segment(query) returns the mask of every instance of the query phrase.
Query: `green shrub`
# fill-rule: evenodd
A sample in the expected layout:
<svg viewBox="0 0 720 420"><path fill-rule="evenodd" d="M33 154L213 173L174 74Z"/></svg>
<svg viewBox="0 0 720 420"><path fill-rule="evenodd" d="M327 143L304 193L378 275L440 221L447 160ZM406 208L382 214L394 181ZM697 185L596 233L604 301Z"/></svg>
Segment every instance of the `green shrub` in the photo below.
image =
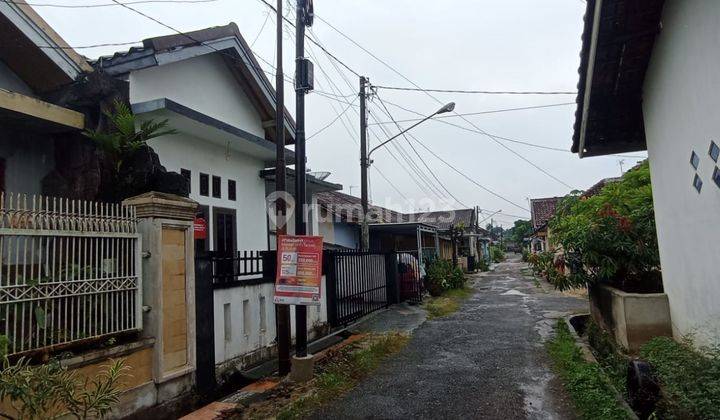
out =
<svg viewBox="0 0 720 420"><path fill-rule="evenodd" d="M656 337L644 345L640 350L641 357L649 362L660 382L663 396L657 407L657 414L659 418L670 419L720 419L720 350L695 350L688 339L682 343L678 343L667 337Z"/></svg>
<svg viewBox="0 0 720 420"><path fill-rule="evenodd" d="M465 276L463 271L461 267L456 267L452 269L450 274L448 284L449 282L449 288L454 289L459 289L465 287Z"/></svg>
<svg viewBox="0 0 720 420"><path fill-rule="evenodd" d="M522 251L522 256L521 260L524 262L529 262L529 259L531 254L529 250L525 248L523 248Z"/></svg>
<svg viewBox="0 0 720 420"><path fill-rule="evenodd" d="M505 254L501 246L495 245L493 245L489 247L490 255L493 262L497 263L501 262L505 260Z"/></svg>
<svg viewBox="0 0 720 420"><path fill-rule="evenodd" d="M93 378L80 379L77 372L63 367L56 359L41 365L30 365L27 359L21 358L12 365L5 356L0 373L0 400L8 401L17 412L20 418L56 418L58 412L80 419L106 417L118 403L121 391L118 383L125 374L125 368L122 360L114 361L102 372ZM7 413L3 413L6 418L12 418Z"/></svg>
<svg viewBox="0 0 720 420"><path fill-rule="evenodd" d="M566 276L558 276L556 286L561 289L583 286L589 283L601 282L632 292L655 292L660 286L660 264L654 214L649 165L647 161L636 168L624 174L620 181L609 183L597 194L588 198L579 191L575 191L563 199L558 205L555 215L549 222L552 242L565 250L566 263L570 270Z"/></svg>
<svg viewBox="0 0 720 420"><path fill-rule="evenodd" d="M439 296L450 287L449 282L450 276L452 272L452 265L449 261L441 259L436 259L429 266L425 279L426 287L431 296Z"/></svg>
<svg viewBox="0 0 720 420"><path fill-rule="evenodd" d="M566 324L563 320L558 320L555 330L556 336L548 342L548 351L558 373L571 397L580 417L584 419L596 419L600 420L619 419L629 419L629 414L620 404L616 397L616 392L610 385L603 371L598 364L588 362L584 360L580 348L576 346L575 341Z"/></svg>
<svg viewBox="0 0 720 420"><path fill-rule="evenodd" d="M489 270L489 265L487 261L483 258L480 258L476 265L479 270L483 272L485 272Z"/></svg>

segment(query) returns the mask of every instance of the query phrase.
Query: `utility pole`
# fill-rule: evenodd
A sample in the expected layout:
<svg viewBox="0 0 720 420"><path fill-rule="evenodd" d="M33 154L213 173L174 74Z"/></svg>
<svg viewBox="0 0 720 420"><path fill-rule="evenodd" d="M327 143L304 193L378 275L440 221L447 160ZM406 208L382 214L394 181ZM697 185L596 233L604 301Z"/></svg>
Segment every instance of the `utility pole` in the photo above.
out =
<svg viewBox="0 0 720 420"><path fill-rule="evenodd" d="M305 123L305 95L313 88L312 77L312 64L304 57L305 49L305 25L312 26L313 10L312 0L297 0L296 15L296 119L295 153L296 157L295 168L295 185L297 209L295 213L295 235L307 235L307 230L306 164ZM296 358L307 358L307 308L303 305L295 305L296 337Z"/></svg>
<svg viewBox="0 0 720 420"><path fill-rule="evenodd" d="M284 90L282 40L283 33L282 28L282 6L283 0L277 0L276 13L277 26L276 31L277 44L276 93L275 133L276 141L275 190L280 193L285 192L286 188L285 134L284 123ZM290 305L276 304L276 323L278 350L278 367L279 373L282 377L290 372L290 347L291 343L290 312ZM276 238L286 234L286 204L283 198L276 199Z"/></svg>
<svg viewBox="0 0 720 420"><path fill-rule="evenodd" d="M360 76L360 134L361 168L361 197L362 209L361 232L361 250L369 250L369 227L367 218L368 214L368 184L367 171L370 164L367 154L367 131L366 98L366 87L368 80L364 76Z"/></svg>

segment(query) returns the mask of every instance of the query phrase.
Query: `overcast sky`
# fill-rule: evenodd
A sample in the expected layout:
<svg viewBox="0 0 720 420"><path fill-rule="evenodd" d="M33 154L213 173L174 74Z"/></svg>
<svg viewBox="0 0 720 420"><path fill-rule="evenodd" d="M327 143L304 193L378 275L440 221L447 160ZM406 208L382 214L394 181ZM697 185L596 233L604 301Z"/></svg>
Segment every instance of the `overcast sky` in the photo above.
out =
<svg viewBox="0 0 720 420"><path fill-rule="evenodd" d="M576 91L584 0L315 0L315 13L424 89L445 89L511 91ZM527 199L564 195L572 189L586 189L600 179L620 175L619 156L580 159L570 152L575 104L555 107L466 116L478 129L497 136L566 150L554 151L513 143L434 121L427 122L411 131L418 141L479 184L499 194L514 205L495 196L458 174L410 138L396 141L427 179L420 179L395 147L377 151L370 172L372 202L405 211L479 206L488 211L503 210L494 219L509 227L518 215L529 217ZM315 90L347 97L332 99L315 92L307 97L307 129L308 137L347 110L340 119L308 142L308 166L314 171L330 171L329 181L342 184L346 192L359 195L359 163L357 95L358 77L331 62L320 50L308 43L310 56L315 64ZM274 63L275 18L259 0L220 0L204 3L136 4L132 6L183 32L236 22L248 42L259 57ZM81 8L39 7L35 8L71 46L138 41L148 37L171 34L170 30L122 7ZM360 49L317 18L311 32L328 50L375 85L412 87L411 83ZM576 95L495 95L431 93L440 102L456 101L458 114L573 102ZM423 114L430 114L440 106L424 92L377 90L396 121L418 117L389 103ZM285 38L284 70L291 76L294 69L294 30L290 27ZM380 125L391 135L399 130L393 124L371 125L371 147L386 137ZM106 4L110 0L27 0L31 3L71 5ZM101 47L78 50L92 59L129 47ZM377 97L369 104L370 113L381 122L389 121ZM409 146L410 142L446 189L433 193L427 183L439 184ZM286 105L294 114L294 97L291 85L286 83ZM478 132L462 118L454 117L443 120ZM555 180L519 157L512 150L560 180ZM625 157L623 166L626 170L640 159ZM455 197L463 204L439 200L441 195ZM412 122L399 123L405 128Z"/></svg>

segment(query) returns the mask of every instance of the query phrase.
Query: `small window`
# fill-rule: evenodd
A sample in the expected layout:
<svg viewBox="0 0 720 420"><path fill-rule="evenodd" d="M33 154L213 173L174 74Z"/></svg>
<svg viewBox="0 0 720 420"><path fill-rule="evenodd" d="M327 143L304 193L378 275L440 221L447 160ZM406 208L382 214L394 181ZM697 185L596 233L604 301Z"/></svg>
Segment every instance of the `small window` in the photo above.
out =
<svg viewBox="0 0 720 420"><path fill-rule="evenodd" d="M191 171L187 169L181 169L181 175L187 180L188 186L188 192L191 193L192 189Z"/></svg>
<svg viewBox="0 0 720 420"><path fill-rule="evenodd" d="M699 156L693 151L691 155L691 157L690 162L694 169L698 169L699 163Z"/></svg>
<svg viewBox="0 0 720 420"><path fill-rule="evenodd" d="M228 199L232 201L236 201L236 182L233 180L228 180Z"/></svg>
<svg viewBox="0 0 720 420"><path fill-rule="evenodd" d="M693 185L699 194L700 193L702 188L703 183L699 176L696 174L693 181Z"/></svg>
<svg viewBox="0 0 720 420"><path fill-rule="evenodd" d="M713 141L711 141L709 152L710 157L716 162L718 162L718 158L720 157L720 146L719 146Z"/></svg>
<svg viewBox="0 0 720 420"><path fill-rule="evenodd" d="M200 195L203 196L208 196L209 194L209 175L207 174L200 173L199 177L200 181Z"/></svg>
<svg viewBox="0 0 720 420"><path fill-rule="evenodd" d="M713 175L712 178L715 183L719 188L720 186L720 168L718 168L717 165L714 169Z"/></svg>
<svg viewBox="0 0 720 420"><path fill-rule="evenodd" d="M217 176L213 176L212 179L212 196L215 198L221 198L221 178Z"/></svg>

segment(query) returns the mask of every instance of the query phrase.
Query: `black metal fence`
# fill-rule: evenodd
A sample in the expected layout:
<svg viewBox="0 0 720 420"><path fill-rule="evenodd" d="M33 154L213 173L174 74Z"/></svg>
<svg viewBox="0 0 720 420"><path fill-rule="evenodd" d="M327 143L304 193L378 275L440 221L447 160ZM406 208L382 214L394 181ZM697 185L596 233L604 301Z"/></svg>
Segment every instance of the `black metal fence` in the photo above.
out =
<svg viewBox="0 0 720 420"><path fill-rule="evenodd" d="M346 325L377 310L387 307L389 303L388 296L388 254L352 250L354 251L325 251L324 256L326 277L328 321L333 326L339 326Z"/></svg>
<svg viewBox="0 0 720 420"><path fill-rule="evenodd" d="M217 288L232 287L270 282L274 282L275 270L275 251L267 251L245 250L231 253L210 251L204 256L198 257L209 259L212 270L212 281L213 287Z"/></svg>

